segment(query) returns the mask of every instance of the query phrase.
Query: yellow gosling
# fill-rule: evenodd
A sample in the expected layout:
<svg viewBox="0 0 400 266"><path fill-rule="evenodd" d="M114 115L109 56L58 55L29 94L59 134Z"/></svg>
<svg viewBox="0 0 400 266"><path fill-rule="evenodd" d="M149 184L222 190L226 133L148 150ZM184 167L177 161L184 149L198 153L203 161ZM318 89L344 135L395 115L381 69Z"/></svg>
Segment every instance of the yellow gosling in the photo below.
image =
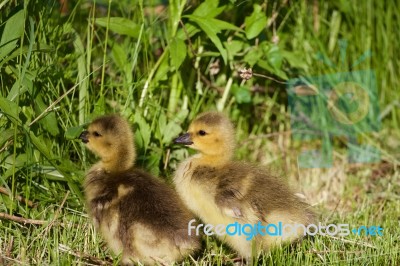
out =
<svg viewBox="0 0 400 266"><path fill-rule="evenodd" d="M122 263L126 265L132 265L138 262L152 265L160 262L168 264L179 261L200 247L199 237L188 235L187 224L193 217L189 210L185 207L175 191L167 185L143 170L136 168L134 163L136 156L132 131L127 121L117 115L110 115L98 118L89 125L87 130L80 135L80 139L86 144L87 148L99 156L101 160L86 173L84 184L87 209L91 218L112 251L117 254L122 253Z"/></svg>
<svg viewBox="0 0 400 266"><path fill-rule="evenodd" d="M236 223L254 225L260 223L264 226L279 223L292 225L301 224L306 226L313 221L314 216L308 205L299 199L282 180L260 167L244 162L233 161L235 132L232 124L223 114L215 112L208 112L200 115L192 122L186 134L175 139L175 143L179 143L197 150L197 154L180 163L174 177L174 183L178 193L188 208L201 218L204 223L215 226L219 224L226 225ZM291 242L302 237L304 232L303 228L297 228L291 233L289 228L285 235L278 236L257 234L249 240L247 235L221 235L220 239L226 242L242 256L248 258L258 255L261 250L268 251L272 246L287 242Z"/></svg>

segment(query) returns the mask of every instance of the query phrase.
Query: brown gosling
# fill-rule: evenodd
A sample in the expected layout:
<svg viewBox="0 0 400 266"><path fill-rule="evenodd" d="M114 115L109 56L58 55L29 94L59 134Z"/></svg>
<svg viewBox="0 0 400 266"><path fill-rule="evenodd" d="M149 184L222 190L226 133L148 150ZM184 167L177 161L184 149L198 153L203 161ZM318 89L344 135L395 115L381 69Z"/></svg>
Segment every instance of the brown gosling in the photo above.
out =
<svg viewBox="0 0 400 266"><path fill-rule="evenodd" d="M175 139L175 143L180 143L197 150L199 153L183 161L178 167L174 177L174 183L178 193L188 208L196 214L205 223L215 226L221 224L226 226L234 223L255 225L259 223L264 226L271 224L279 225L279 223L293 225L297 223L306 226L313 222L314 215L307 204L303 202L288 188L287 184L264 169L245 162L232 161L235 148L234 140L235 136L234 128L229 119L220 113L214 112L208 112L200 115L191 123L187 133ZM292 233L291 228L286 228L285 235L279 236L268 235L264 229L265 236L259 233L250 238L251 233L249 227L246 234L238 235L222 234L218 237L227 243L242 256L247 259L258 255L262 250L267 251L272 247L285 242L291 242L302 237L304 232L303 228L295 228ZM228 232L234 233L235 228L231 227ZM274 234L273 226L267 231Z"/></svg>
<svg viewBox="0 0 400 266"><path fill-rule="evenodd" d="M131 128L126 120L117 115L111 115L98 118L89 125L87 130L80 135L80 139L86 144L87 148L99 156L101 160L88 171L85 178L84 185L87 209L91 218L112 251L116 254L122 253L122 264L129 265L139 262L151 265L160 262L169 264L180 260L200 247L200 243L197 237L188 235L187 224L194 217L185 206L175 191L167 185L134 165L136 155Z"/></svg>

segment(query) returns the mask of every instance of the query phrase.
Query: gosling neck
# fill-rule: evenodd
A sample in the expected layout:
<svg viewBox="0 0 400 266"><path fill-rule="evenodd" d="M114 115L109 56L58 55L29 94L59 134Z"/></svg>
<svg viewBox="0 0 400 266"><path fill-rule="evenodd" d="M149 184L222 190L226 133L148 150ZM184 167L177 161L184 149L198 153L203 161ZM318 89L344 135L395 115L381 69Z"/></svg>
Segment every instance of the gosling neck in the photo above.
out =
<svg viewBox="0 0 400 266"><path fill-rule="evenodd" d="M118 150L117 154L112 154L105 156L102 157L101 162L102 166L106 172L112 173L121 172L128 170L133 167L134 167L136 157L136 153L134 148L122 147Z"/></svg>
<svg viewBox="0 0 400 266"><path fill-rule="evenodd" d="M232 153L227 151L226 153L222 154L208 154L200 153L198 157L197 156L199 164L214 167L222 167L227 164L232 160L233 155Z"/></svg>

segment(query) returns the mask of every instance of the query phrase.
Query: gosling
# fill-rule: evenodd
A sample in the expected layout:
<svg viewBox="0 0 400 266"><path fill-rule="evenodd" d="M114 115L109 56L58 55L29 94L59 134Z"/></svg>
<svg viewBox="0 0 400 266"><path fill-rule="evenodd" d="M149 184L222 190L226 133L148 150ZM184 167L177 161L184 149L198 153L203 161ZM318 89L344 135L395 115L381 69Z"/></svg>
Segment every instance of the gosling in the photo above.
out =
<svg viewBox="0 0 400 266"><path fill-rule="evenodd" d="M86 202L88 212L93 221L95 226L101 233L111 250L116 254L122 253L122 264L127 265L132 265L139 262L147 264L164 263L170 264L177 261L190 254L198 248L200 244L198 237L188 235L188 222L193 218L191 213L184 205L175 191L164 183L143 170L136 168L134 164L136 156L132 131L127 121L117 115L110 115L98 118L89 125L87 130L80 135L80 139L85 143L88 149L99 156L102 159L87 172L84 183Z"/></svg>
<svg viewBox="0 0 400 266"><path fill-rule="evenodd" d="M180 163L175 173L174 183L178 193L188 208L207 224L215 226L221 224L227 226L231 224L246 224L266 226L273 223L276 227L268 226L269 235L264 227L263 231L254 235L254 229L247 227L245 231L234 235L234 227L226 228L231 234L216 234L221 240L226 242L244 258L249 259L256 256L262 251L268 251L271 247L279 245L285 242L292 242L302 237L305 231L302 227L290 227L299 224L306 226L313 221L314 215L307 204L301 201L288 187L283 181L267 172L266 170L248 163L233 161L232 159L235 149L234 139L235 135L234 129L229 119L220 113L214 112L208 112L200 115L192 122L187 133L177 138L173 142L185 145L200 152ZM276 233L280 222L283 226L285 232L281 235Z"/></svg>

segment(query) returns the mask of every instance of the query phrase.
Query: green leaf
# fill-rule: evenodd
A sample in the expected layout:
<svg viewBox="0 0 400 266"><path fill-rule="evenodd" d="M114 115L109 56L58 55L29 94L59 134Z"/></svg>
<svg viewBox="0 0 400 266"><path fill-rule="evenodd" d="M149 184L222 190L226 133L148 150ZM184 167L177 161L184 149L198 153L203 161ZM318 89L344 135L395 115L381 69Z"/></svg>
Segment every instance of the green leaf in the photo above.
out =
<svg viewBox="0 0 400 266"><path fill-rule="evenodd" d="M233 60L234 56L240 51L244 48L243 47L244 43L242 41L238 41L234 40L233 41L225 42L224 44L228 52L228 54L229 60Z"/></svg>
<svg viewBox="0 0 400 266"><path fill-rule="evenodd" d="M174 121L170 121L165 128L164 132L163 133L163 143L167 143L168 144L172 142L173 138L177 137L180 132L182 132L182 128L176 123Z"/></svg>
<svg viewBox="0 0 400 266"><path fill-rule="evenodd" d="M193 36L197 33L200 32L200 29L194 25L189 22L190 23L185 23L185 29L184 31L181 27L178 31L176 35L176 38L183 39L181 40L186 40L189 36L189 38Z"/></svg>
<svg viewBox="0 0 400 266"><path fill-rule="evenodd" d="M257 63L257 65L266 70L285 80L289 79L288 78L286 74L286 73L279 69L276 69L271 66L268 61L264 60L259 60Z"/></svg>
<svg viewBox="0 0 400 266"><path fill-rule="evenodd" d="M230 23L220 20L213 18L206 18L209 24L216 28L218 33L222 30L232 30L236 31L243 32L243 30L236 26Z"/></svg>
<svg viewBox="0 0 400 266"><path fill-rule="evenodd" d="M131 20L125 18L119 17L110 17L109 26L109 30L121 35L125 35L137 38L139 37L140 30L140 26L135 23ZM95 20L95 24L102 27L107 27L108 19L107 17L101 17L103 18L98 18Z"/></svg>
<svg viewBox="0 0 400 266"><path fill-rule="evenodd" d="M54 112L50 112L45 115L39 122L52 136L55 136L59 134L59 130L56 116ZM35 104L34 107L37 115L40 115L47 107L44 103L44 102L41 95L39 93L35 100Z"/></svg>
<svg viewBox="0 0 400 266"><path fill-rule="evenodd" d="M219 7L218 9L219 1L213 0L206 0L196 8L196 9L192 14L196 16L203 17L211 18L215 17L221 13L222 13L225 8L225 6Z"/></svg>
<svg viewBox="0 0 400 266"><path fill-rule="evenodd" d="M244 61L251 67L253 67L258 61L262 56L262 50L257 47L253 47L252 49L247 52L244 58Z"/></svg>
<svg viewBox="0 0 400 266"><path fill-rule="evenodd" d="M282 56L286 59L290 66L294 68L300 68L308 72L309 67L304 57L304 55L299 52L283 51L281 51Z"/></svg>
<svg viewBox="0 0 400 266"><path fill-rule="evenodd" d="M182 109L175 115L174 120L176 123L181 124L184 122L187 117L189 113L189 110L187 109Z"/></svg>
<svg viewBox="0 0 400 266"><path fill-rule="evenodd" d="M169 54L167 53L171 52L169 50L165 50L164 53L166 53L164 59L163 57L162 61L159 66L153 80L154 83L159 82L157 81L167 80L168 76L167 75L170 70L171 67L170 67L168 58Z"/></svg>
<svg viewBox="0 0 400 266"><path fill-rule="evenodd" d="M262 42L260 45L262 52L262 53L266 59L266 60L259 59L257 62L257 65L275 75L283 79L287 80L288 78L286 74L282 69L283 57L279 48L277 45L271 45L266 42Z"/></svg>
<svg viewBox="0 0 400 266"><path fill-rule="evenodd" d="M205 24L212 28L215 33L219 33L223 30L228 30L243 31L243 30L236 26L230 23L220 20L213 18L203 17L192 15L187 15L183 17L186 17L190 19L197 24L198 24L198 21L200 21Z"/></svg>
<svg viewBox="0 0 400 266"><path fill-rule="evenodd" d="M248 39L252 39L258 36L265 28L267 24L267 18L263 11L262 10L261 6L257 4L254 4L254 8L253 13L249 16L245 18L245 30L246 36Z"/></svg>
<svg viewBox="0 0 400 266"><path fill-rule="evenodd" d="M1 60L16 48L16 45L18 41L22 36L24 32L24 25L25 21L24 16L24 10L20 10L7 20L3 32L0 42L0 60Z"/></svg>
<svg viewBox="0 0 400 266"><path fill-rule="evenodd" d="M73 140L78 138L79 136L83 131L86 126L86 123L85 125L81 125L73 127L68 128L65 133L65 138L68 140Z"/></svg>
<svg viewBox="0 0 400 266"><path fill-rule="evenodd" d="M276 45L272 45L266 52L266 57L270 65L277 70L281 69L282 65L283 57L278 46Z"/></svg>
<svg viewBox="0 0 400 266"><path fill-rule="evenodd" d="M25 54L28 53L30 47L25 45L20 49L14 51L5 58L0 62L0 68L6 63L11 60L21 55L21 54ZM54 51L54 47L51 46L47 44L41 43L39 44L33 44L32 47L32 52L49 52Z"/></svg>
<svg viewBox="0 0 400 266"><path fill-rule="evenodd" d="M141 134L138 130L135 130L134 135L135 142L137 149L142 149L140 148L144 147L143 140Z"/></svg>
<svg viewBox="0 0 400 266"><path fill-rule="evenodd" d="M56 179L59 177L61 177L60 181L65 181L65 179L69 179L72 183L80 183L82 180L82 176L84 176L85 172L79 169L76 164L72 162L69 158L60 158L60 164L52 171L46 173L48 177L49 178Z"/></svg>
<svg viewBox="0 0 400 266"><path fill-rule="evenodd" d="M51 150L44 143L46 142L41 139L35 136L35 135L27 126L23 129L27 132L29 132L29 136L32 143L41 154L46 157L46 158L50 163L53 166L63 175L68 184L68 185L73 192L81 199L83 199L83 196L80 190L75 183L71 178L71 176L67 174L67 169L63 168L62 165L58 165L54 162L55 157Z"/></svg>
<svg viewBox="0 0 400 266"><path fill-rule="evenodd" d="M26 73L23 78L19 77L13 85L7 97L8 100L14 101L16 97L23 94L27 91L31 92L32 94L33 88L33 80L36 78L37 74L36 72L32 72L28 70L27 69ZM16 76L19 76L18 73L19 70L14 68L10 67L12 69Z"/></svg>
<svg viewBox="0 0 400 266"><path fill-rule="evenodd" d="M195 16L193 15L189 15L185 17L187 17L192 21L196 23L207 35L217 48L219 50L220 54L223 59L225 64L227 63L227 53L217 35L220 31L220 29L218 29L213 25L209 19Z"/></svg>
<svg viewBox="0 0 400 266"><path fill-rule="evenodd" d="M3 146L7 140L8 140L14 136L14 129L12 128L8 128L10 129L6 129L2 131L1 130L0 139L0 147L4 147Z"/></svg>
<svg viewBox="0 0 400 266"><path fill-rule="evenodd" d="M35 147L39 150L41 154L43 154L49 161L54 159L55 158L50 148L44 144L47 143L41 138L40 138L35 135L28 127L25 127L25 131L29 132L29 136L31 141Z"/></svg>
<svg viewBox="0 0 400 266"><path fill-rule="evenodd" d="M93 112L93 116L99 116L104 114L105 112L105 100L104 95L101 95L98 101L95 103Z"/></svg>
<svg viewBox="0 0 400 266"><path fill-rule="evenodd" d="M166 119L166 117L163 111L161 111L159 116L158 119L158 127L156 127L156 130L155 135L156 139L160 141L161 144L162 142L163 137L165 130L165 128L167 124Z"/></svg>
<svg viewBox="0 0 400 266"><path fill-rule="evenodd" d="M7 168L7 170L3 173L2 174L2 178L6 179L12 175L14 171L17 171L25 165L28 160L27 159L27 155L25 153L18 155L14 160L14 156L8 156L5 161L4 164L5 168ZM15 165L15 169L11 166Z"/></svg>
<svg viewBox="0 0 400 266"><path fill-rule="evenodd" d="M177 71L183 62L187 54L187 49L185 44L183 40L176 38L174 38L170 44L170 52L171 66L172 64L175 68Z"/></svg>
<svg viewBox="0 0 400 266"><path fill-rule="evenodd" d="M125 66L127 63L127 56L126 52L122 47L122 46L116 43L114 43L112 49L112 57L114 60L114 61L120 70L123 70Z"/></svg>
<svg viewBox="0 0 400 266"><path fill-rule="evenodd" d="M329 33L330 33L328 46L328 50L331 54L332 53L337 43L338 36L341 28L341 20L342 20L341 16L342 16L340 12L336 10L333 10L331 19L330 24Z"/></svg>
<svg viewBox="0 0 400 266"><path fill-rule="evenodd" d="M18 113L19 109L17 104L5 98L0 96L0 106L1 112L6 114L7 116L12 118L13 122L17 121L20 122L19 118L18 117Z"/></svg>
<svg viewBox="0 0 400 266"><path fill-rule="evenodd" d="M141 116L140 112L136 112L135 115L135 122L138 126L138 128L137 132L140 132L140 136L143 144L142 148L146 150L149 146L151 135L151 131L150 127L147 123L145 119Z"/></svg>
<svg viewBox="0 0 400 266"><path fill-rule="evenodd" d="M186 0L173 0L169 1L169 17L170 33L169 37L174 37L175 35L181 19L181 15L183 11L186 4Z"/></svg>
<svg viewBox="0 0 400 266"><path fill-rule="evenodd" d="M18 208L17 205L18 200L17 202L14 198L12 201L10 196L4 194L0 194L0 200L5 208L9 210L14 210ZM4 179L5 179L6 175L5 174L1 177ZM12 170L12 168L6 171ZM7 174L10 176L10 175L8 172Z"/></svg>
<svg viewBox="0 0 400 266"><path fill-rule="evenodd" d="M161 151L159 151L155 150L157 151L152 151L149 156L147 156L145 164L146 164L145 168L153 175L158 176L160 172L160 167L159 167L161 159L162 159L162 155Z"/></svg>
<svg viewBox="0 0 400 266"><path fill-rule="evenodd" d="M20 168L25 165L26 165L29 160L28 161L28 157L26 153L21 153L23 154L19 154L15 159L14 156L10 156L6 158L5 163L6 164L10 166L14 165L18 168ZM9 170L13 170L11 166ZM5 176L9 176L7 173Z"/></svg>
<svg viewBox="0 0 400 266"><path fill-rule="evenodd" d="M235 83L232 87L232 93L234 96L237 103L251 103L252 100L251 95L251 94L248 88L244 86L239 86L236 84Z"/></svg>

